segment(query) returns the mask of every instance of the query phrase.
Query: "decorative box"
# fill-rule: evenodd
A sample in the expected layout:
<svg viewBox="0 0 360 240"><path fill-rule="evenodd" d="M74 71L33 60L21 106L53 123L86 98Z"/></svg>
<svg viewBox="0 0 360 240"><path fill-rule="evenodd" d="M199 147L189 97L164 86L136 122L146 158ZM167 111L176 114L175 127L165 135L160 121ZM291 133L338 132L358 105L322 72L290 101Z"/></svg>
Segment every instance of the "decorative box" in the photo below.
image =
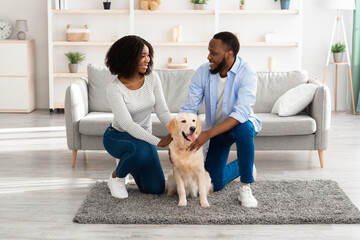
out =
<svg viewBox="0 0 360 240"><path fill-rule="evenodd" d="M184 57L184 58L178 61L173 61L173 60L170 56L168 59L168 64L167 68L170 69L187 69L188 67L187 60L188 59Z"/></svg>
<svg viewBox="0 0 360 240"><path fill-rule="evenodd" d="M87 25L84 26L84 28L70 28L70 24L67 25L66 34L66 40L69 41L77 42L78 41L89 41L89 38L90 32Z"/></svg>

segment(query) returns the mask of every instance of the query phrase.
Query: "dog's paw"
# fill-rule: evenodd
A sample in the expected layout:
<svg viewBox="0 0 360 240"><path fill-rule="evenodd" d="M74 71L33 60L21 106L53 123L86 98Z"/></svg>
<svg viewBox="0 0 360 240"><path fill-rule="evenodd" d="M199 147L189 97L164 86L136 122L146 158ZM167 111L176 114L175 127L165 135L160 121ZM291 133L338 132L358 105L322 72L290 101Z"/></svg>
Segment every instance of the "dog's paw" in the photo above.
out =
<svg viewBox="0 0 360 240"><path fill-rule="evenodd" d="M210 207L209 203L206 201L202 202L200 202L201 206L204 207Z"/></svg>
<svg viewBox="0 0 360 240"><path fill-rule="evenodd" d="M183 207L187 205L187 201L179 201L178 206Z"/></svg>

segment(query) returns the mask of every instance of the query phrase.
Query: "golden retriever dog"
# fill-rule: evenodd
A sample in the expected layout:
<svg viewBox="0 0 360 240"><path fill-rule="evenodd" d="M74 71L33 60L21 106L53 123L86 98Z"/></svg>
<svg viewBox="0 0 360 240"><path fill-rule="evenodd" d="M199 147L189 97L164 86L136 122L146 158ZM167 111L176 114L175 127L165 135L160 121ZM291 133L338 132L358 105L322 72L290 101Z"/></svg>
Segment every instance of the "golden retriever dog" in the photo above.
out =
<svg viewBox="0 0 360 240"><path fill-rule="evenodd" d="M199 193L201 207L208 207L210 206L207 199L207 194L213 191L210 175L204 168L204 156L202 147L196 151L189 151L188 148L192 142L196 140L202 129L202 123L195 114L187 113L183 113L173 118L167 125L167 127L171 134L173 139L169 146L170 150L170 159L173 165L173 171L169 174L167 182L168 196L178 193L179 197L179 201L178 206L187 206L187 201L186 196L190 195L196 198Z"/></svg>

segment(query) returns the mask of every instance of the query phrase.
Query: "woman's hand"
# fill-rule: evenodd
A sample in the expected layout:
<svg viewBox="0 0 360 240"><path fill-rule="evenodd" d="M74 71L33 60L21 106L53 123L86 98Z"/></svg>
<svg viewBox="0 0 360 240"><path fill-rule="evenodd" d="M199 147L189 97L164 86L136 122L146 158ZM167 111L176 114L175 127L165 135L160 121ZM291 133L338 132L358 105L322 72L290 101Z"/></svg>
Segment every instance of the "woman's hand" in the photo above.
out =
<svg viewBox="0 0 360 240"><path fill-rule="evenodd" d="M169 145L172 141L173 140L171 136L171 134L168 134L167 136L160 140L160 141L157 146L160 147L165 147Z"/></svg>

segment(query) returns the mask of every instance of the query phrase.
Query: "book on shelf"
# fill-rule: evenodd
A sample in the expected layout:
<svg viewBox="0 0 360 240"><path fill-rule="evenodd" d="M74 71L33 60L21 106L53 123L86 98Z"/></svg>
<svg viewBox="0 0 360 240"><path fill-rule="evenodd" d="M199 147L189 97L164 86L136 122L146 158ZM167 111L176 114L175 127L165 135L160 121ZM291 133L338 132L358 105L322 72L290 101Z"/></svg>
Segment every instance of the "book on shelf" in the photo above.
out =
<svg viewBox="0 0 360 240"><path fill-rule="evenodd" d="M55 4L55 9L59 10L60 8L60 0L54 0Z"/></svg>
<svg viewBox="0 0 360 240"><path fill-rule="evenodd" d="M54 0L55 2L55 9L59 9L64 10L69 9L69 0Z"/></svg>

